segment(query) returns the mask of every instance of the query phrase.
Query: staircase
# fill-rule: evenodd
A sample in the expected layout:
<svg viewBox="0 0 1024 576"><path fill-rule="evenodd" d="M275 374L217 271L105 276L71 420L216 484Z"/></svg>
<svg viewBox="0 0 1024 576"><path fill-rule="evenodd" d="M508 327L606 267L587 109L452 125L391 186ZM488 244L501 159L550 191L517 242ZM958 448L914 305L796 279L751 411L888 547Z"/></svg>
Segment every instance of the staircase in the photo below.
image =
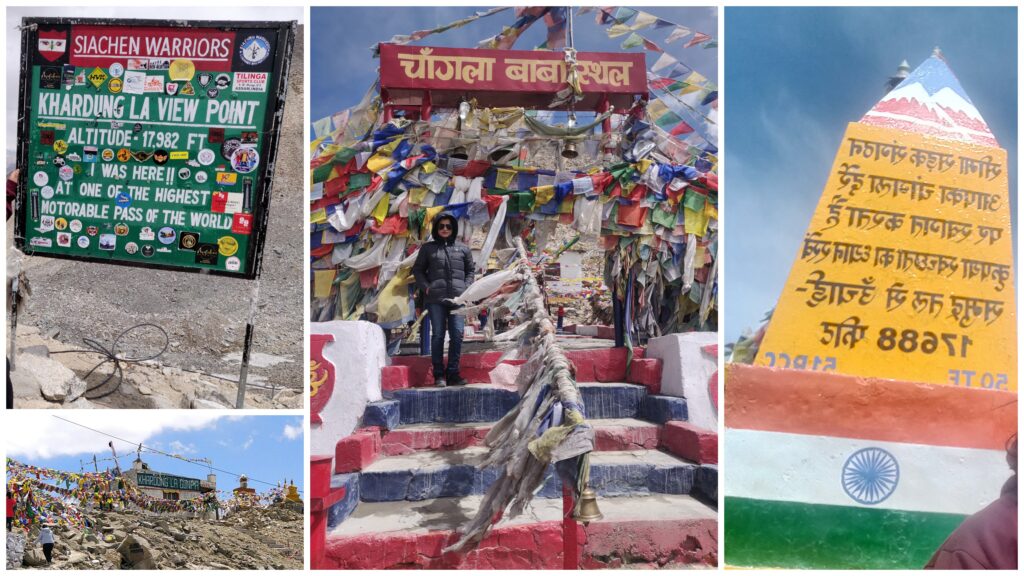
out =
<svg viewBox="0 0 1024 576"><path fill-rule="evenodd" d="M432 388L428 357L398 357L384 375L385 400L369 405L364 415L364 428L338 442L330 488L335 500L326 506L326 534L321 555L314 546L313 568L340 569L460 568L469 569L562 569L563 557L561 481L551 468L529 508L519 517L502 519L476 549L466 555L442 554L441 549L457 540L459 528L475 515L484 493L498 475L498 469L477 469L487 452L482 442L490 427L518 402L517 392L487 383L500 353L464 355L463 374L472 383L466 387ZM686 400L657 394L661 377L660 360L643 358L640 349L627 378L623 349L578 350L566 354L574 363L589 422L595 429L596 443L591 458L590 486L597 491L603 518L577 530L582 568L713 566L717 564L717 436L687 424Z"/></svg>

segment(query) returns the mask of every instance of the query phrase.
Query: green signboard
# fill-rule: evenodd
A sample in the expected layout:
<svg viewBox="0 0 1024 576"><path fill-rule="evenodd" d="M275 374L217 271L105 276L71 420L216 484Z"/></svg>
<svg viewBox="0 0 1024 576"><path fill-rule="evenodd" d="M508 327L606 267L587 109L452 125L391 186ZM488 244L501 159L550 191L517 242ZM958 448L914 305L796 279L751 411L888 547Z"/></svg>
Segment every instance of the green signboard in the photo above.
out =
<svg viewBox="0 0 1024 576"><path fill-rule="evenodd" d="M255 278L259 274L274 163L294 32L294 22L210 22L26 18L23 22L18 155L20 174L15 238L19 247L29 254Z"/></svg>
<svg viewBox="0 0 1024 576"><path fill-rule="evenodd" d="M139 472L136 476L136 481L138 486L152 487L168 489L199 491L201 486L200 480L196 479L164 474L155 474Z"/></svg>

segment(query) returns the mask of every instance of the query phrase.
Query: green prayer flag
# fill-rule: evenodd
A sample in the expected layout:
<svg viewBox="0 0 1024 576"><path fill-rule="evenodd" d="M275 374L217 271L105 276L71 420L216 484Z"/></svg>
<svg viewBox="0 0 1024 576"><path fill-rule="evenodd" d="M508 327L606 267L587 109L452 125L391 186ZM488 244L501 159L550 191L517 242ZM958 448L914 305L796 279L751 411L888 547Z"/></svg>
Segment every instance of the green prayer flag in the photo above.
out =
<svg viewBox="0 0 1024 576"><path fill-rule="evenodd" d="M706 199L707 198L692 189L688 188L685 193L683 203L685 207L697 212L704 210Z"/></svg>
<svg viewBox="0 0 1024 576"><path fill-rule="evenodd" d="M350 175L348 185L348 190L351 191L369 186L372 180L372 175L369 173L355 173Z"/></svg>
<svg viewBox="0 0 1024 576"><path fill-rule="evenodd" d="M666 228L674 228L676 220L676 213L663 209L659 203L654 209L651 216L653 222L656 224Z"/></svg>

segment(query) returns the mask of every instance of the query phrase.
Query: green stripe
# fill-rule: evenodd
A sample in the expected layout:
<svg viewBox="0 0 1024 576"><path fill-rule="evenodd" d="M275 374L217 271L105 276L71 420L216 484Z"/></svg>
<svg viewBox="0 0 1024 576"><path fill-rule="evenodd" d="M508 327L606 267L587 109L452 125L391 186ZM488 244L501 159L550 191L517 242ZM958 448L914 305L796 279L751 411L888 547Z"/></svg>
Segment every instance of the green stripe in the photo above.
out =
<svg viewBox="0 0 1024 576"><path fill-rule="evenodd" d="M725 563L731 566L819 569L916 569L923 567L942 543L964 519L962 515L823 505L726 497L724 510L725 544Z"/></svg>

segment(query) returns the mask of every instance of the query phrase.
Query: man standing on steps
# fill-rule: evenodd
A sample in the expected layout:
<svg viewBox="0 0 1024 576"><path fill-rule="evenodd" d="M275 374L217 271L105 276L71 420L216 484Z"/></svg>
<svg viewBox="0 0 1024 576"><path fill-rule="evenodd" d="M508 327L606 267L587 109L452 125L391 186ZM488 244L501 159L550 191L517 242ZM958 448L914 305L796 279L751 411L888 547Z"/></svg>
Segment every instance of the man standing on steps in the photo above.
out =
<svg viewBox="0 0 1024 576"><path fill-rule="evenodd" d="M459 365L465 318L452 313L457 306L453 299L462 294L473 281L474 262L470 248L457 242L458 226L456 218L449 213L443 212L432 221L432 241L422 244L413 268L417 286L422 292L431 323L431 353L435 386L444 387L448 383L458 386L468 383L459 375ZM444 364L443 346L446 332L450 339L447 370Z"/></svg>

